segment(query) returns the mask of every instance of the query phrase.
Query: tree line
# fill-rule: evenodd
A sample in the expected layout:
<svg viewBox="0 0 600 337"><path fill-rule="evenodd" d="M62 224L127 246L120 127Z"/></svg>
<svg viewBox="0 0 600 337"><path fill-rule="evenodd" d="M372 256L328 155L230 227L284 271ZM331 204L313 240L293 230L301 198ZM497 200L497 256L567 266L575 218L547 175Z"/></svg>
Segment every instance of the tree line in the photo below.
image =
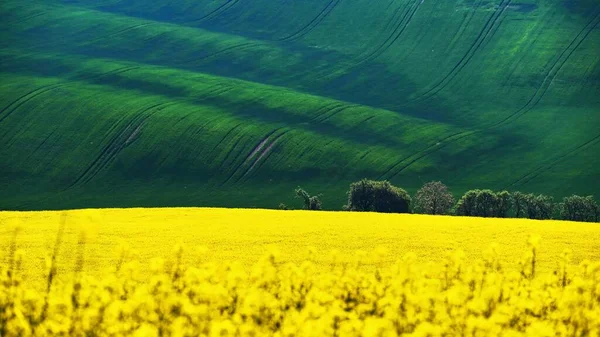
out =
<svg viewBox="0 0 600 337"><path fill-rule="evenodd" d="M343 206L343 210L348 211L395 213L412 213L436 215L449 215L506 218L525 218L542 220L549 219L559 219L584 222L600 222L600 206L592 196L582 196L574 195L563 198L561 202L557 202L549 195L503 191L481 190L477 189L468 191L456 202L453 195L446 185L438 181L427 182L416 193L413 199L405 189L394 186L389 181L376 181L365 179L357 182L352 183L347 193L348 199L347 204ZM321 195L312 196L299 186L295 191L296 197L303 201L303 208L307 210L322 210ZM279 209L289 209L285 204L280 204Z"/></svg>

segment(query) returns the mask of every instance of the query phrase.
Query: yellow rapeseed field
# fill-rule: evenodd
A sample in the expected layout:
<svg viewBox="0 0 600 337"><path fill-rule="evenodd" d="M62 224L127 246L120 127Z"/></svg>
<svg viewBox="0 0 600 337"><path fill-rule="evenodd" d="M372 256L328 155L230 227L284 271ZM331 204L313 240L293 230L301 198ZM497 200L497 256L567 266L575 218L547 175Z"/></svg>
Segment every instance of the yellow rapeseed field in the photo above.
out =
<svg viewBox="0 0 600 337"><path fill-rule="evenodd" d="M0 212L0 240L4 245L0 274L0 336L417 336L600 336L600 263L600 225L563 222L352 213L206 209L131 209L127 210L87 210L63 212Z"/></svg>

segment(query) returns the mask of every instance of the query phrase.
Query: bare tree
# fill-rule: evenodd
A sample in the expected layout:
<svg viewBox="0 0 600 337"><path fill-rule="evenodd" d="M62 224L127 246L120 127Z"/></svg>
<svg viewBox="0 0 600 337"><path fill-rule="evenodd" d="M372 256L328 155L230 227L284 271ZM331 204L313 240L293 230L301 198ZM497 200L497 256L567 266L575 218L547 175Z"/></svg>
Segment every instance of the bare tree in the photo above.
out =
<svg viewBox="0 0 600 337"><path fill-rule="evenodd" d="M433 181L425 184L422 188L417 191L415 198L415 208L416 212L420 213L436 215L439 214L447 214L455 202L452 194L448 189L446 185L439 181Z"/></svg>

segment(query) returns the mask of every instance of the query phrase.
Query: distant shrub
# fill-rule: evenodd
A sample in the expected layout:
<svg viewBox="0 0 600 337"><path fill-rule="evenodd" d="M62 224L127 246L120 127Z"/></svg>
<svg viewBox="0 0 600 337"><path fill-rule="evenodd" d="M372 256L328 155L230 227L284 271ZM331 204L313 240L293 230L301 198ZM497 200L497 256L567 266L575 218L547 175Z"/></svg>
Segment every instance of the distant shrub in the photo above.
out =
<svg viewBox="0 0 600 337"><path fill-rule="evenodd" d="M600 207L591 195L586 197L576 195L572 195L563 199L559 206L560 214L561 218L565 220L575 221L598 222Z"/></svg>
<svg viewBox="0 0 600 337"><path fill-rule="evenodd" d="M348 203L344 207L345 210L354 211L370 211L386 213L410 213L411 197L404 189L392 185L387 181L375 181L364 179L351 184L348 193Z"/></svg>
<svg viewBox="0 0 600 337"><path fill-rule="evenodd" d="M306 191L299 187L295 190L296 197L299 198L303 201L305 210L321 210L322 208L322 204L319 196L310 196Z"/></svg>
<svg viewBox="0 0 600 337"><path fill-rule="evenodd" d="M288 206L286 204L282 203L280 203L278 207L279 210L289 210Z"/></svg>
<svg viewBox="0 0 600 337"><path fill-rule="evenodd" d="M415 207L414 205L415 212L434 215L439 214L448 214L450 209L454 204L454 198L452 194L444 184L439 181L433 181L425 184L422 188L418 190L415 196Z"/></svg>

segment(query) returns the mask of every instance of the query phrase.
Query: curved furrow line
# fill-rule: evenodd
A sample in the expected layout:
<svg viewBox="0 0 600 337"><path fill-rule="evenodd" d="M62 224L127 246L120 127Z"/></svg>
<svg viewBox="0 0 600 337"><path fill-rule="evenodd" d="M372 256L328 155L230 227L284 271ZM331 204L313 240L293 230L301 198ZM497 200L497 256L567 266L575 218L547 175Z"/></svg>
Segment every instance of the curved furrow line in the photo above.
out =
<svg viewBox="0 0 600 337"><path fill-rule="evenodd" d="M317 122L322 123L323 123L328 120L342 112L347 110L351 108L357 107L360 105L354 104L346 106L345 106L330 113L322 119L321 119Z"/></svg>
<svg viewBox="0 0 600 337"><path fill-rule="evenodd" d="M220 15L234 6L240 1L238 0L229 0L207 14L199 18L188 24L197 24L207 20L210 20Z"/></svg>
<svg viewBox="0 0 600 337"><path fill-rule="evenodd" d="M321 123L340 112L350 108L358 107L362 106L358 104L352 104L340 103L336 103L329 106L331 106L332 107L325 110L321 113L309 120L309 122L314 122Z"/></svg>
<svg viewBox="0 0 600 337"><path fill-rule="evenodd" d="M76 178L67 189L73 188L77 185L85 184L89 182L111 162L126 145L126 141L137 128L154 113L145 115L147 112L156 109L158 112L158 108L175 104L178 102L164 102L153 105L138 112L135 115L124 128L121 132L117 133L105 147L92 163L85 169L83 173ZM121 120L116 123L116 125L120 124ZM132 131L128 133L131 129Z"/></svg>
<svg viewBox="0 0 600 337"><path fill-rule="evenodd" d="M71 82L67 82L57 83L42 86L31 91L21 96L11 103L6 107L0 111L0 123L20 107L36 97L49 91L65 86L74 84L72 80ZM104 76L118 74L135 69L140 67L134 67L128 66L126 67L120 68L113 71L101 74L89 76L77 77L74 78L74 81L89 80L100 78Z"/></svg>
<svg viewBox="0 0 600 337"><path fill-rule="evenodd" d="M147 109L140 113L140 115L134 118L118 136L117 140L113 144L114 146L111 150L99 163L96 167L81 183L84 184L88 183L113 162L121 151L130 144L128 141L136 132L137 134L145 121L155 113L167 107L179 103L177 102L168 102L166 103L162 103ZM156 110L152 113L148 114L145 113L152 110Z"/></svg>
<svg viewBox="0 0 600 337"><path fill-rule="evenodd" d="M268 162L274 151L272 151L273 147L277 144L274 142L268 150L268 152L262 155L265 157L258 160L260 161L256 163L257 166L253 168L253 169L252 173L260 171L260 170L265 163ZM285 158L285 156L280 156L279 160L273 163L273 167L281 162L281 160ZM250 174L243 179L242 183L244 183L253 176ZM280 143L278 138L276 143Z"/></svg>
<svg viewBox="0 0 600 337"><path fill-rule="evenodd" d="M86 41L87 44L95 43L95 42L109 38L113 37L120 34L136 29L156 24L157 23L151 22L149 23L144 23L128 27L101 37L99 37L90 41Z"/></svg>
<svg viewBox="0 0 600 337"><path fill-rule="evenodd" d="M593 23L595 20L600 18L600 11L577 35L556 59L552 66L544 78L543 82L536 90L530 99L526 103L526 104L519 109L502 120L496 123L492 126L487 129L490 129L502 125L512 120L514 120L530 111L538 104L546 93L554 79L571 56L586 39L600 22ZM570 48L574 45L574 48Z"/></svg>
<svg viewBox="0 0 600 337"><path fill-rule="evenodd" d="M242 136L240 136L233 145L234 146L229 147L229 149L223 160L222 160L220 168L222 169L226 169L226 168L222 166L227 162L231 155L238 146L244 137ZM238 152L238 154L234 156L233 161L234 163L239 156L240 156L241 152L244 149L240 149Z"/></svg>
<svg viewBox="0 0 600 337"><path fill-rule="evenodd" d="M240 122L230 129L217 143L209 152L209 154L211 154L215 152L216 150L223 142L228 137L236 130L241 126L247 124L246 122Z"/></svg>
<svg viewBox="0 0 600 337"><path fill-rule="evenodd" d="M579 33L559 56L549 71L541 85L523 107L501 120L490 125L475 130L465 131L448 136L441 140L437 143L402 160L387 171L382 176L386 175L401 164L415 156L417 157L401 167L397 172L392 175L389 179L394 177L408 167L424 157L445 147L451 143L472 135L478 133L485 132L504 125L509 122L515 120L519 117L532 110L543 97L557 74L577 48L578 48L600 22L600 20L590 28L594 21L600 17L600 13L598 13ZM443 146L439 145L446 141ZM555 67L560 63L559 68ZM579 39L579 43L575 43ZM575 44L575 48L571 48ZM562 57L567 54L565 58Z"/></svg>
<svg viewBox="0 0 600 337"><path fill-rule="evenodd" d="M16 27L16 26L25 22L29 20L31 20L40 16L46 15L48 13L43 11L44 12L33 14L32 15L22 18L10 23L11 26Z"/></svg>
<svg viewBox="0 0 600 337"><path fill-rule="evenodd" d="M0 112L0 123L3 121L23 105L30 101L34 98L40 95L66 84L62 83L58 84L46 85L29 92L18 98L1 111Z"/></svg>
<svg viewBox="0 0 600 337"><path fill-rule="evenodd" d="M454 141L453 137L461 137L456 140L465 138L461 135L468 136L475 132L471 130L469 131L463 131L456 133L454 133L438 140L437 140L435 144L431 145L424 149L414 153L402 159L394 164L378 177L378 180L384 179L388 175L402 164L411 159L424 153L428 154L434 152L431 150L437 149L442 144L447 141ZM391 176L394 176L398 173L396 173ZM385 179L392 179L390 177ZM405 167L401 168L402 171Z"/></svg>
<svg viewBox="0 0 600 337"><path fill-rule="evenodd" d="M309 122L319 122L319 119L324 115L325 115L330 112L343 107L346 104L339 102L334 102L336 103L329 104L318 110L318 112L315 112L315 116L310 119Z"/></svg>
<svg viewBox="0 0 600 337"><path fill-rule="evenodd" d="M284 127L278 127L270 132L264 137L261 140L252 150L246 157L243 161L232 170L230 175L227 178L222 184L223 185L230 181L237 171L241 169L245 164L249 162L256 153L265 145L270 137L278 131L282 129Z"/></svg>
<svg viewBox="0 0 600 337"><path fill-rule="evenodd" d="M242 50L247 49L251 46L255 45L255 43L243 43L241 44L225 48L212 54L206 55L202 57L198 58L193 58L181 62L179 63L183 65L188 63L201 61L218 56L224 53L226 53L230 51L238 49Z"/></svg>
<svg viewBox="0 0 600 337"><path fill-rule="evenodd" d="M389 31L390 30L394 31L400 25L401 21L403 21L408 13L413 3L409 1L407 1L403 6L399 6L394 12L394 13L390 19L387 23L382 32L384 33ZM406 15L402 16L402 14L403 13ZM400 20L400 22L397 21Z"/></svg>
<svg viewBox="0 0 600 337"><path fill-rule="evenodd" d="M141 129L148 119L152 116L166 108L179 104L179 103L184 100L181 99L170 102L166 102L150 108L144 111L134 120L131 123L122 133L122 139L126 140L120 144L120 146L111 158L109 158L105 164L100 168L96 174L98 173L108 166L115 159L119 152L125 148L133 143L137 138ZM92 179L94 177L90 177L88 181ZM188 115L193 114L191 111ZM131 132L127 132L128 130L132 130Z"/></svg>
<svg viewBox="0 0 600 337"><path fill-rule="evenodd" d="M239 176L235 183L239 183L242 179L246 177L265 156L270 154L271 153L273 148L277 143L284 135L290 131L291 130L285 130L274 139L262 152L246 170L243 174ZM266 162L266 157L265 160Z"/></svg>
<svg viewBox="0 0 600 337"><path fill-rule="evenodd" d="M311 114L315 115L309 120L312 121L313 121L320 116L321 116L321 114L330 110L341 105L343 105L344 104L339 102L335 101L337 102L328 103L322 106L316 110Z"/></svg>
<svg viewBox="0 0 600 337"><path fill-rule="evenodd" d="M118 137L119 133L116 134L111 137L108 137L127 119L127 115L122 116L124 117L119 118L116 122L112 124L109 128L104 134L105 134L100 143L106 142L106 145L102 149L99 156L96 157L84 172L77 177L65 190L67 190L73 187L80 182L80 180L84 178L88 171L92 169L97 163L106 151L110 150L109 149Z"/></svg>
<svg viewBox="0 0 600 337"><path fill-rule="evenodd" d="M194 101L196 102L200 102L210 100L210 99L221 95L232 90L233 90L233 88L224 86L219 84L219 85L214 86L217 88L213 89L210 89L208 92L202 93L202 96L195 99Z"/></svg>
<svg viewBox="0 0 600 337"><path fill-rule="evenodd" d="M410 15L408 19L402 28L397 34L393 40L387 44L384 48L368 59L365 61L371 61L377 58L387 51L390 47L396 43L403 34L406 29L410 24L412 20L422 4L423 4L424 0L421 0L417 5L414 10Z"/></svg>
<svg viewBox="0 0 600 337"><path fill-rule="evenodd" d="M407 27L416 13L418 9L423 2L423 0L415 0L410 7L404 14L398 24L389 36L375 50L365 57L353 64L350 68L356 67L370 61L374 60L386 51L395 43L404 32Z"/></svg>
<svg viewBox="0 0 600 337"><path fill-rule="evenodd" d="M308 34L326 18L337 6L342 0L330 0L320 13L307 24L301 28L301 29L290 35L276 40L282 42L294 41Z"/></svg>
<svg viewBox="0 0 600 337"><path fill-rule="evenodd" d="M455 78L457 74L461 71L475 54L492 29L499 18L510 4L513 0L501 0L500 4L488 19L476 38L467 51L459 61L442 79L438 81L429 89L423 93L420 94L416 97L411 99L406 103L411 103L419 100L428 98L436 94Z"/></svg>
<svg viewBox="0 0 600 337"><path fill-rule="evenodd" d="M48 134L40 144L38 144L34 150L29 152L26 158L23 162L27 162L30 158L34 156L35 153L48 143L49 139L57 133L57 128L56 128L49 134Z"/></svg>
<svg viewBox="0 0 600 337"><path fill-rule="evenodd" d="M522 176L518 179L511 183L508 187L512 187L518 184L524 185L528 183L540 175L546 172L559 163L568 157L592 145L600 140L600 135L597 136L586 142L561 155L554 158L548 165L540 166Z"/></svg>
<svg viewBox="0 0 600 337"><path fill-rule="evenodd" d="M449 51L454 49L455 44L461 39L464 33L471 23L477 11L481 7L482 0L478 0L476 4L474 5L472 11L471 9L470 15L465 16L465 17L456 33L451 40L449 44L445 50L445 53L449 52Z"/></svg>

